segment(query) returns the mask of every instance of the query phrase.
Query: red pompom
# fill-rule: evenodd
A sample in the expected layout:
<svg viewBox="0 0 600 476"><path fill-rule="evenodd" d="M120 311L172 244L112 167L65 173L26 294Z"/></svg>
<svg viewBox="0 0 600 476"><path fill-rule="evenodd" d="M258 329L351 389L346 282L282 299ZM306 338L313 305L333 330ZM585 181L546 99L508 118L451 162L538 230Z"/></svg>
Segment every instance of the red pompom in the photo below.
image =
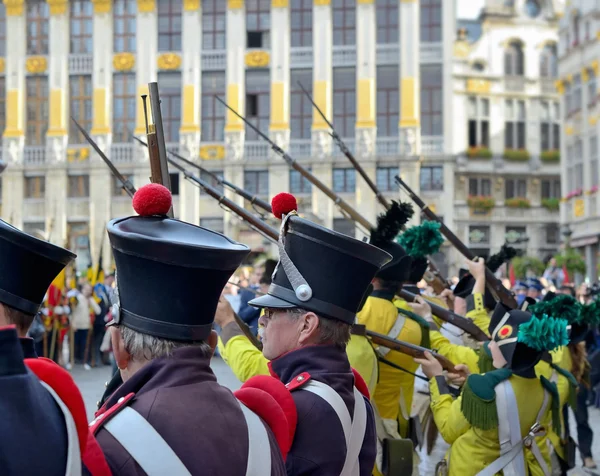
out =
<svg viewBox="0 0 600 476"><path fill-rule="evenodd" d="M297 201L294 195L288 193L282 192L273 197L271 202L272 210L273 215L278 219L282 219L284 215L286 215L293 211L297 211L298 208Z"/></svg>
<svg viewBox="0 0 600 476"><path fill-rule="evenodd" d="M138 189L133 198L133 209L141 216L166 215L172 206L172 196L170 191L163 185L155 183L150 183Z"/></svg>

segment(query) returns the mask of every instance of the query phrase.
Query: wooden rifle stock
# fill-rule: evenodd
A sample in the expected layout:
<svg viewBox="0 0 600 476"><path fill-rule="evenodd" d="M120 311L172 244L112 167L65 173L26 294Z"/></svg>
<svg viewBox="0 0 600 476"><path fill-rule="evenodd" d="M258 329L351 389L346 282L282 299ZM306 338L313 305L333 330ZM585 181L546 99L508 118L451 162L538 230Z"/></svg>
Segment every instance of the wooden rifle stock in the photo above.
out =
<svg viewBox="0 0 600 476"><path fill-rule="evenodd" d="M420 346L406 342L391 338L385 335L369 330L367 330L366 333L373 343L402 353L410 356L414 358L425 358L425 352L430 352L434 358L439 361L444 369L450 372L456 372L454 365L449 359L435 352Z"/></svg>
<svg viewBox="0 0 600 476"><path fill-rule="evenodd" d="M396 175L395 180L408 194L415 203L430 220L440 223L440 231L465 258L473 261L476 257L472 252L444 223L400 177ZM492 272L486 265L485 273L486 277L486 286L490 291L495 299L500 301L506 306L512 309L518 308L517 303L513 295Z"/></svg>
<svg viewBox="0 0 600 476"><path fill-rule="evenodd" d="M457 314L434 303L427 301L433 314L440 319L454 325L472 336L477 340L481 342L488 341L490 340L486 333L476 326L472 320L463 316ZM396 294L408 302L415 302L416 295L406 290L402 289Z"/></svg>

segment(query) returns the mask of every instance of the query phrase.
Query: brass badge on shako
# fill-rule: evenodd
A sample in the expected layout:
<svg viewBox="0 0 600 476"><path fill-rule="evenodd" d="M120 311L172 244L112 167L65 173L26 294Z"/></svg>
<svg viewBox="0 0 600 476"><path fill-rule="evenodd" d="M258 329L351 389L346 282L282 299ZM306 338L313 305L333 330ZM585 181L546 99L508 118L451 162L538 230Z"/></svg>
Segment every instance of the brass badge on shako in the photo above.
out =
<svg viewBox="0 0 600 476"><path fill-rule="evenodd" d="M508 325L505 325L501 328L500 329L497 334L500 340L502 340L506 338L511 336L513 332L513 330L512 326L507 324Z"/></svg>

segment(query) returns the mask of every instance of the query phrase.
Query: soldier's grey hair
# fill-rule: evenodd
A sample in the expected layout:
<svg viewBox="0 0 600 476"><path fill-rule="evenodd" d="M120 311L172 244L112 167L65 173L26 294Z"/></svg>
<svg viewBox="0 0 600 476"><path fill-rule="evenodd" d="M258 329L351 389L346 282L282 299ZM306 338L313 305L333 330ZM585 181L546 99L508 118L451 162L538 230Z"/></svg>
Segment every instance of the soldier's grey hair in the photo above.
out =
<svg viewBox="0 0 600 476"><path fill-rule="evenodd" d="M208 358L212 356L213 351L210 345L206 341L190 342L186 342L174 341L142 333L121 325L119 330L124 343L124 348L134 361L154 360L158 358L171 356L174 350L184 347L197 347L201 349L203 357ZM117 274L115 271L115 300L120 306L117 279Z"/></svg>
<svg viewBox="0 0 600 476"><path fill-rule="evenodd" d="M320 330L318 344L332 344L341 349L345 350L351 336L351 325L342 321L328 318L322 317L317 314L319 321L318 330ZM296 308L286 311L290 318L296 320L311 311L304 310L300 308Z"/></svg>

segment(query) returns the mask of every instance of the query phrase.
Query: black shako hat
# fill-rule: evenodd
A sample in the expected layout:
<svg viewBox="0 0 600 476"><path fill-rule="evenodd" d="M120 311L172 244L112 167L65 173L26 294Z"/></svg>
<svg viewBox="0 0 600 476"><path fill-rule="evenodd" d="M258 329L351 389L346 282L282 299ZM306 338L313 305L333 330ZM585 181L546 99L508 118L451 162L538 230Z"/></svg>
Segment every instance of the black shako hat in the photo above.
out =
<svg viewBox="0 0 600 476"><path fill-rule="evenodd" d="M278 194L272 201L273 214L279 217L283 217L278 244L279 250L279 262L275 270L268 294L249 301L250 305L261 308L299 308L314 312L320 316L353 324L367 288L378 270L391 259L389 254L374 246L328 229L298 216L295 210L288 207L281 208L281 203L293 203L290 194Z"/></svg>
<svg viewBox="0 0 600 476"><path fill-rule="evenodd" d="M236 242L219 233L165 216L171 206L171 196L169 190L158 184L148 184L137 191L133 200L134 209L141 215L112 220L108 223L107 228L116 264L119 307L115 309L114 324L124 326L141 333L176 341L199 341L207 339L210 334L219 298L227 281L251 250L247 246Z"/></svg>
<svg viewBox="0 0 600 476"><path fill-rule="evenodd" d="M75 254L70 251L34 237L25 233L4 221L0 220L0 258L4 272L0 274L0 302L10 307L29 315L36 315L44 299L45 294L54 279L68 264L76 258Z"/></svg>

